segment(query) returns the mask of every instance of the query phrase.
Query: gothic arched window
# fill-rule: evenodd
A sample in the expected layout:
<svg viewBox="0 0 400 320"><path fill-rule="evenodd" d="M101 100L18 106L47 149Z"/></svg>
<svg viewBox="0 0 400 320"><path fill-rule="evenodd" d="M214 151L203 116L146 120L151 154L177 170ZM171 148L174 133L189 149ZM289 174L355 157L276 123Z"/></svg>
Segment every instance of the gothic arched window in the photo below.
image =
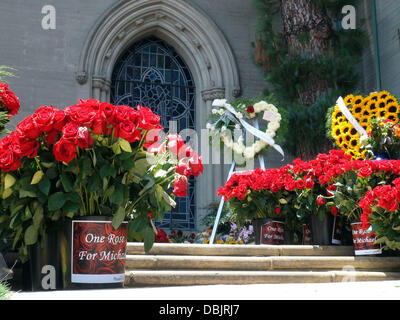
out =
<svg viewBox="0 0 400 320"><path fill-rule="evenodd" d="M175 131L179 132L184 129L195 129L195 88L190 71L184 62L174 49L161 40L151 37L137 42L122 54L115 66L112 78L111 93L111 100L112 104L135 106L140 105L148 107L154 112L160 116L164 131L168 132L171 120L176 123ZM165 215L163 221L157 223L159 227L170 229L190 230L195 228L195 213L194 180L190 178L190 184L187 198L177 198L177 207Z"/></svg>

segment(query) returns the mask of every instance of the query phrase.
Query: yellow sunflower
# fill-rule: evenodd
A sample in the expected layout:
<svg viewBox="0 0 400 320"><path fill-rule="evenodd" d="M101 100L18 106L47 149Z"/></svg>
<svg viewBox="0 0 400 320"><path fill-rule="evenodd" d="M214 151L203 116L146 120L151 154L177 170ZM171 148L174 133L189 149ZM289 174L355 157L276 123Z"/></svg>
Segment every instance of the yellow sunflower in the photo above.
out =
<svg viewBox="0 0 400 320"><path fill-rule="evenodd" d="M378 99L378 101L376 103L378 110L384 110L386 106L386 99Z"/></svg>
<svg viewBox="0 0 400 320"><path fill-rule="evenodd" d="M362 106L358 105L354 105L352 109L352 111L351 109L353 115L362 114L363 109Z"/></svg>
<svg viewBox="0 0 400 320"><path fill-rule="evenodd" d="M366 111L367 109L370 113L371 114L377 111L378 107L377 101L373 100L371 100L366 107Z"/></svg>
<svg viewBox="0 0 400 320"><path fill-rule="evenodd" d="M398 114L394 113L387 113L385 118L390 120L396 123L400 122L399 121L399 117Z"/></svg>
<svg viewBox="0 0 400 320"><path fill-rule="evenodd" d="M340 130L341 134L345 135L351 131L352 127L351 123L345 122L344 123L340 125Z"/></svg>
<svg viewBox="0 0 400 320"><path fill-rule="evenodd" d="M370 100L377 101L379 97L379 93L378 92L374 92L369 95Z"/></svg>
<svg viewBox="0 0 400 320"><path fill-rule="evenodd" d="M384 90L384 91L379 92L378 95L378 101L384 99L389 98L387 97L391 96L389 92Z"/></svg>
<svg viewBox="0 0 400 320"><path fill-rule="evenodd" d="M396 100L396 102L393 102L386 105L385 110L388 113L396 113L396 115L399 111L399 105Z"/></svg>
<svg viewBox="0 0 400 320"><path fill-rule="evenodd" d="M337 119L343 116L343 114L338 107L335 107L335 108L332 114L332 119Z"/></svg>
<svg viewBox="0 0 400 320"><path fill-rule="evenodd" d="M357 95L356 97L355 95L352 101L352 105L354 106L358 106L361 105L361 104L363 101L364 100L362 96L361 95Z"/></svg>
<svg viewBox="0 0 400 320"><path fill-rule="evenodd" d="M347 95L344 99L344 103L345 101L346 106L350 104L352 104L353 98L354 100L354 95L350 94L351 95Z"/></svg>
<svg viewBox="0 0 400 320"><path fill-rule="evenodd" d="M341 130L340 126L336 126L332 128L332 136L334 139L338 138L341 134Z"/></svg>
<svg viewBox="0 0 400 320"><path fill-rule="evenodd" d="M390 96L385 99L386 104L388 104L393 103L398 101L392 96Z"/></svg>

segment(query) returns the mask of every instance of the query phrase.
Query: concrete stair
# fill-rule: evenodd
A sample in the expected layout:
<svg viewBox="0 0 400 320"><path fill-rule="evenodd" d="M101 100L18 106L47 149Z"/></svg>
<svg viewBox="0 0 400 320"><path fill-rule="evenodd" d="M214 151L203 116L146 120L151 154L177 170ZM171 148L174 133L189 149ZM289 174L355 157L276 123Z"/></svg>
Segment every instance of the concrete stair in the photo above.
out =
<svg viewBox="0 0 400 320"><path fill-rule="evenodd" d="M354 256L353 246L302 246L286 245L280 246L258 245L212 245L190 244L167 244L163 243L155 244L149 253L145 255L142 243L128 243L127 252L125 286L129 287L142 286L208 285L213 284L251 284L274 283L302 283L363 281L400 280L400 257L364 256Z"/></svg>

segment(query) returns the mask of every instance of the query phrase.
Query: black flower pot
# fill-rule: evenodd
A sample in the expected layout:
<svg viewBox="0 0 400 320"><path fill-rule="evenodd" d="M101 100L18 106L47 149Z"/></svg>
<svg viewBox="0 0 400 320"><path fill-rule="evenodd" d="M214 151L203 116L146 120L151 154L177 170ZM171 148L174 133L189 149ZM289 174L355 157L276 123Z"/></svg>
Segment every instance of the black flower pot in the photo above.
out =
<svg viewBox="0 0 400 320"><path fill-rule="evenodd" d="M27 291L39 291L46 290L63 289L61 262L61 256L59 248L60 246L60 232L47 232L44 236L39 238L36 244L28 246L28 250L29 260L22 265L22 290Z"/></svg>
<svg viewBox="0 0 400 320"><path fill-rule="evenodd" d="M126 238L126 230L119 234L120 227L116 232L111 225L112 217L94 216L89 216L66 221L63 227L55 232L48 233L34 245L29 246L29 260L22 267L22 290L31 291L71 289L88 289L119 288L123 287L125 278ZM127 230L127 224L123 227Z"/></svg>
<svg viewBox="0 0 400 320"><path fill-rule="evenodd" d="M311 216L311 225L312 245L332 245L332 234L334 222L334 215L326 214L322 220L316 215Z"/></svg>

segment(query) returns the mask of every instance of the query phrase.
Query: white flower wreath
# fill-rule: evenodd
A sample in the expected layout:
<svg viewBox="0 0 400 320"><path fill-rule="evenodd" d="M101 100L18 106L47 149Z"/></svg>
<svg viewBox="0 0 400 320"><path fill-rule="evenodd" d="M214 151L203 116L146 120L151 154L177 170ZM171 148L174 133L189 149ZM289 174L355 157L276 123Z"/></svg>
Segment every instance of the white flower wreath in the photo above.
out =
<svg viewBox="0 0 400 320"><path fill-rule="evenodd" d="M283 155L283 150L281 153L281 148L275 144L273 139L278 131L282 117L277 108L273 105L264 101L260 101L251 106L247 106L244 104L239 104L236 108L229 104L226 99L217 99L213 101L211 113L211 119L214 123L207 123L206 127L210 130L212 135L220 133L222 143L227 147L233 149L235 153L241 155L246 159L251 159L269 146L273 146L276 149ZM258 139L250 146L245 146L243 136L241 136L235 141L231 138L235 129L237 130L244 129L253 134L257 135L258 130L266 130L262 132L262 139ZM254 120L255 127L250 126L244 122L244 118ZM243 128L244 124L247 127Z"/></svg>

